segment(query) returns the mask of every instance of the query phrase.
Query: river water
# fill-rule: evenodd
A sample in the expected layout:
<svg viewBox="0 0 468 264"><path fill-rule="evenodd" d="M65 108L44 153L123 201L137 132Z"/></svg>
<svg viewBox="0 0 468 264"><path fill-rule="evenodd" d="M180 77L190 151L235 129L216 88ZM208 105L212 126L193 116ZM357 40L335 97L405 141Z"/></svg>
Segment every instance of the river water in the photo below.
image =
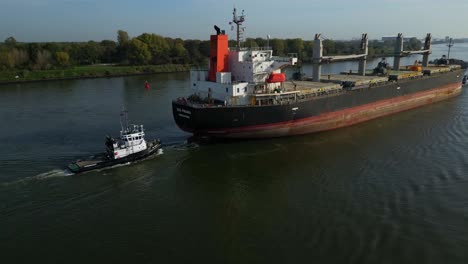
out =
<svg viewBox="0 0 468 264"><path fill-rule="evenodd" d="M415 110L330 132L287 138L208 144L185 144L189 135L179 130L172 119L171 99L189 94L189 82L187 73L118 78L62 81L0 86L0 262L5 263L179 263L203 262L226 263L467 263L468 254L468 95L465 91L459 97ZM145 124L148 138L160 138L166 145L164 154L136 164L73 176L64 170L68 162L103 150L105 134L117 135L120 128L119 113L123 104L128 108L130 121ZM453 47L453 56L468 60L468 44ZM433 59L445 52L446 47L435 45ZM345 71L341 63L328 71ZM148 91L143 86L145 79L153 85Z"/></svg>

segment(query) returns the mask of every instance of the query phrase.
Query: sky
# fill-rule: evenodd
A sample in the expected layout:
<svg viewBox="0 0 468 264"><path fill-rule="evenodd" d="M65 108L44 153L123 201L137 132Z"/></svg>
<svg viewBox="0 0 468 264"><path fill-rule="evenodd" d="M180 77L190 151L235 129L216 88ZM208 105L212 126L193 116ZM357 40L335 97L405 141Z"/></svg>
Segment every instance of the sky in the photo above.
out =
<svg viewBox="0 0 468 264"><path fill-rule="evenodd" d="M438 39L447 36L456 38L468 37L468 0L319 0L238 0L232 1L214 0L39 0L0 0L0 42L11 36L21 42L84 41L94 40L99 41L106 39L116 40L117 30L127 31L132 38L143 33L155 33L166 37L188 39L209 39L209 35L214 33L213 25L218 25L221 29L225 29L231 39L236 38L228 23L232 20L232 9L234 5L239 11L245 10L245 37L264 37L269 35L273 38L300 38L311 41L316 33L321 33L323 37L330 39L345 39L360 38L362 33L368 33L370 39L379 39L383 36L393 36L400 32L407 36L422 38L429 32Z"/></svg>

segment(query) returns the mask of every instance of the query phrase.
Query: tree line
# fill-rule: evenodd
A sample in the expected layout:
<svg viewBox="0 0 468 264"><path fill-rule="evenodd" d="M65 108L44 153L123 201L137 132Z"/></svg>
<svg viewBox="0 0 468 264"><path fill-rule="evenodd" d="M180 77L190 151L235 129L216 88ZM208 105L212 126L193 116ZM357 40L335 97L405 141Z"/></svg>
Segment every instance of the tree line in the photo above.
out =
<svg viewBox="0 0 468 264"><path fill-rule="evenodd" d="M81 42L60 42L28 43L18 42L14 37L10 37L0 44L0 70L26 69L31 70L41 70L56 69L82 65L104 64L137 65L185 64L206 67L210 51L210 40L185 40L178 38L170 38L150 33L144 33L136 37L130 38L127 32L120 29L117 33L117 41L110 40ZM242 45L246 47L260 47L271 46L274 51L274 55L283 56L292 53L296 53L301 61L308 62L312 59L313 41L303 40L299 38L291 39L279 39L247 38ZM343 55L359 53L360 41L346 41L324 40L324 55ZM395 41L369 41L369 57L390 56L394 53ZM405 43L405 50L417 50L421 48L421 41L414 38ZM229 46L235 47L235 41L231 39Z"/></svg>

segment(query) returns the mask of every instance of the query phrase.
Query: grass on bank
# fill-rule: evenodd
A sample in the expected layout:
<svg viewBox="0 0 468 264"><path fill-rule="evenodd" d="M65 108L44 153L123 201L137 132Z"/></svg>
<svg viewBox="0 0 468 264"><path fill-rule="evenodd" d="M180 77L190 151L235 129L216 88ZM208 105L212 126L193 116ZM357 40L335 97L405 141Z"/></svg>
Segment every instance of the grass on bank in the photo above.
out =
<svg viewBox="0 0 468 264"><path fill-rule="evenodd" d="M128 75L133 75L157 73L182 72L187 71L190 69L189 65L170 64L166 65L157 65L135 66L124 66L102 65L79 66L62 69L32 71L26 70L20 70L0 71L0 83L49 80L60 79L74 79L85 78L106 77Z"/></svg>

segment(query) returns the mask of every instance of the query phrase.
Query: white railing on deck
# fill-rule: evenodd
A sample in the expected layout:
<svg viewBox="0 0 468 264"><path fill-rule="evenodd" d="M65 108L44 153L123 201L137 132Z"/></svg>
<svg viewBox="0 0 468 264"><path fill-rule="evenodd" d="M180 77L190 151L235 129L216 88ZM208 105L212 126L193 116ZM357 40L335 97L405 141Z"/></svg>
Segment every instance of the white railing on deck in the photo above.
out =
<svg viewBox="0 0 468 264"><path fill-rule="evenodd" d="M272 47L242 47L238 50L242 51L257 51L272 50ZM237 47L229 47L229 51L238 51Z"/></svg>

